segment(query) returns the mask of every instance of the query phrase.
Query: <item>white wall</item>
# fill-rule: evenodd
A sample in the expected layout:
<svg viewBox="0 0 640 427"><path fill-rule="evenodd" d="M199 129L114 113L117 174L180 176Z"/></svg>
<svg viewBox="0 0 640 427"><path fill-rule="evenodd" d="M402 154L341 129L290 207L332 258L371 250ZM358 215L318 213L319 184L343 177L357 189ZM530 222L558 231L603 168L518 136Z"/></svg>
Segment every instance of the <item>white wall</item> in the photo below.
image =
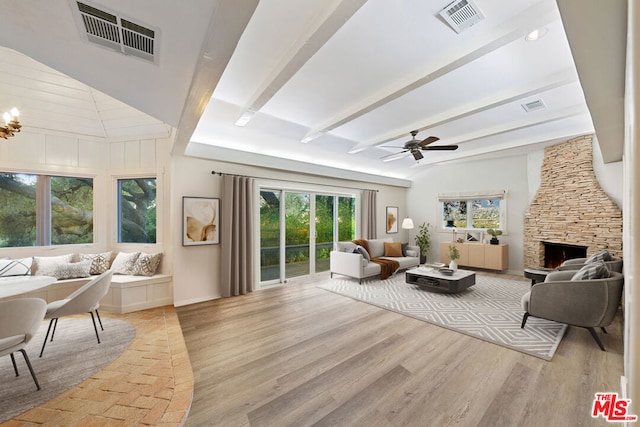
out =
<svg viewBox="0 0 640 427"><path fill-rule="evenodd" d="M219 281L220 259L220 245L182 246L182 197L187 196L212 197L221 198L222 188L222 177L212 175L211 171L252 176L258 178L257 183L278 183L291 188L307 187L317 191L337 192L358 194L363 189L378 189L377 201L378 237L392 237L397 241L407 242L408 238L406 231L399 228L399 234L386 234L385 223L385 206L398 206L400 219L407 215L405 203L406 195L405 188L293 173L251 166L220 162L187 157L175 156L171 163L171 228L173 232L173 246L172 251L174 259L174 305L179 306L221 297L221 290ZM219 224L223 230L225 224ZM227 202L221 199L221 204Z"/></svg>
<svg viewBox="0 0 640 427"><path fill-rule="evenodd" d="M507 216L508 232L501 236L499 242L509 244L509 271L521 275L523 268L523 240L524 212L529 203L529 195L527 157L522 155L505 158L462 162L430 167L415 179L411 188L407 193L407 203L410 214L416 224L428 221L432 226L438 224L438 213L439 205L437 199L438 193L444 193L492 190L507 190L508 206ZM428 261L439 261L440 257L439 243L452 241L452 232L433 230L432 235L432 247ZM416 235L412 232L412 239Z"/></svg>

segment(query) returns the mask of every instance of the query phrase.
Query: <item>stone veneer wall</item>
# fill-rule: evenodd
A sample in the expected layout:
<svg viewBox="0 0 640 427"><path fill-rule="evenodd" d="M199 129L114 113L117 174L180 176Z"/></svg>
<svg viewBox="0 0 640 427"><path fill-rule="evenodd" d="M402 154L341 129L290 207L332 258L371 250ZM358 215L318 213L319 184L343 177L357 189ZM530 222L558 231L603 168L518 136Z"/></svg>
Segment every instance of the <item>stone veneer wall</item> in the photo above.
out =
<svg viewBox="0 0 640 427"><path fill-rule="evenodd" d="M548 242L587 246L587 257L599 250L608 249L613 256L622 256L622 211L601 188L596 178L593 168L592 145L592 135L578 137L563 143L545 148L544 158L541 170L541 180L539 189L525 214L524 223L524 267L538 267L544 265L544 241Z"/></svg>

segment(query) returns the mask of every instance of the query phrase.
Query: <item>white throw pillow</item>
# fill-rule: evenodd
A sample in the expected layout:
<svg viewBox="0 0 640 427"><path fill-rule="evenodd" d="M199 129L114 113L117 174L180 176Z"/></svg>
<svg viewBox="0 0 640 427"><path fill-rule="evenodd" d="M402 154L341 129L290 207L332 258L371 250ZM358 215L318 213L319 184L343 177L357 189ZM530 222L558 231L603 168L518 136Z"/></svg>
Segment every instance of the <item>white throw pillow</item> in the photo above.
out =
<svg viewBox="0 0 640 427"><path fill-rule="evenodd" d="M83 278L90 276L91 261L80 261L80 262L61 264L57 265L52 275L58 279L62 279Z"/></svg>
<svg viewBox="0 0 640 427"><path fill-rule="evenodd" d="M155 273L160 263L162 257L162 253L150 254L145 253L141 253L137 260L133 269L133 273L132 274L140 276L153 276Z"/></svg>
<svg viewBox="0 0 640 427"><path fill-rule="evenodd" d="M105 253L93 254L79 254L80 261L90 261L91 265L90 270L90 275L98 275L104 273L110 268L112 252L110 251Z"/></svg>
<svg viewBox="0 0 640 427"><path fill-rule="evenodd" d="M67 255L58 256L52 257L34 257L34 262L35 270L34 275L54 276L54 273L57 266L72 262L73 254L69 254Z"/></svg>
<svg viewBox="0 0 640 427"><path fill-rule="evenodd" d="M139 256L140 256L140 252L129 253L119 252L113 262L111 268L114 274L118 274L133 275L134 267Z"/></svg>
<svg viewBox="0 0 640 427"><path fill-rule="evenodd" d="M31 274L31 269L33 261L33 257L27 257L29 258L17 259L13 260L9 259L4 259L0 260L0 277L9 276L25 276Z"/></svg>

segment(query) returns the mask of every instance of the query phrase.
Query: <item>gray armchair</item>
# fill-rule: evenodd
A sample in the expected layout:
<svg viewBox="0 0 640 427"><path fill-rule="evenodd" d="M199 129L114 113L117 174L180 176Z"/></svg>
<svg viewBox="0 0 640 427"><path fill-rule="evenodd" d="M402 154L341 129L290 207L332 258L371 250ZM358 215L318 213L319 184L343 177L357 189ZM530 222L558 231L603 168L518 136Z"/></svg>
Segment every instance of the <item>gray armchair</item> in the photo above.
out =
<svg viewBox="0 0 640 427"><path fill-rule="evenodd" d="M531 290L522 297L522 306L525 312L522 320L521 329L524 327L529 316L537 317L588 329L600 348L600 350L606 351L594 328L599 327L606 334L605 326L610 325L616 314L621 298L623 290L623 275L617 272L611 272L611 277L600 279L576 280L572 282L571 277L577 272L574 270L550 272L545 281L532 286Z"/></svg>

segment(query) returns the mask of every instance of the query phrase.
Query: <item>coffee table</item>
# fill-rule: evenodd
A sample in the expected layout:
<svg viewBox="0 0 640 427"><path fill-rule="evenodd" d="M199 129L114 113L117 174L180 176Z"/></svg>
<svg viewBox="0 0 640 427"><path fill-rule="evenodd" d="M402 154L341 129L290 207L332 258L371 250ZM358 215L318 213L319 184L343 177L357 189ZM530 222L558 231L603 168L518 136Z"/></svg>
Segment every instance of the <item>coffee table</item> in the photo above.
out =
<svg viewBox="0 0 640 427"><path fill-rule="evenodd" d="M426 290L447 293L456 293L464 290L475 284L475 272L466 270L458 269L451 275L445 275L432 268L419 267L405 271L405 277L406 283L417 285Z"/></svg>

